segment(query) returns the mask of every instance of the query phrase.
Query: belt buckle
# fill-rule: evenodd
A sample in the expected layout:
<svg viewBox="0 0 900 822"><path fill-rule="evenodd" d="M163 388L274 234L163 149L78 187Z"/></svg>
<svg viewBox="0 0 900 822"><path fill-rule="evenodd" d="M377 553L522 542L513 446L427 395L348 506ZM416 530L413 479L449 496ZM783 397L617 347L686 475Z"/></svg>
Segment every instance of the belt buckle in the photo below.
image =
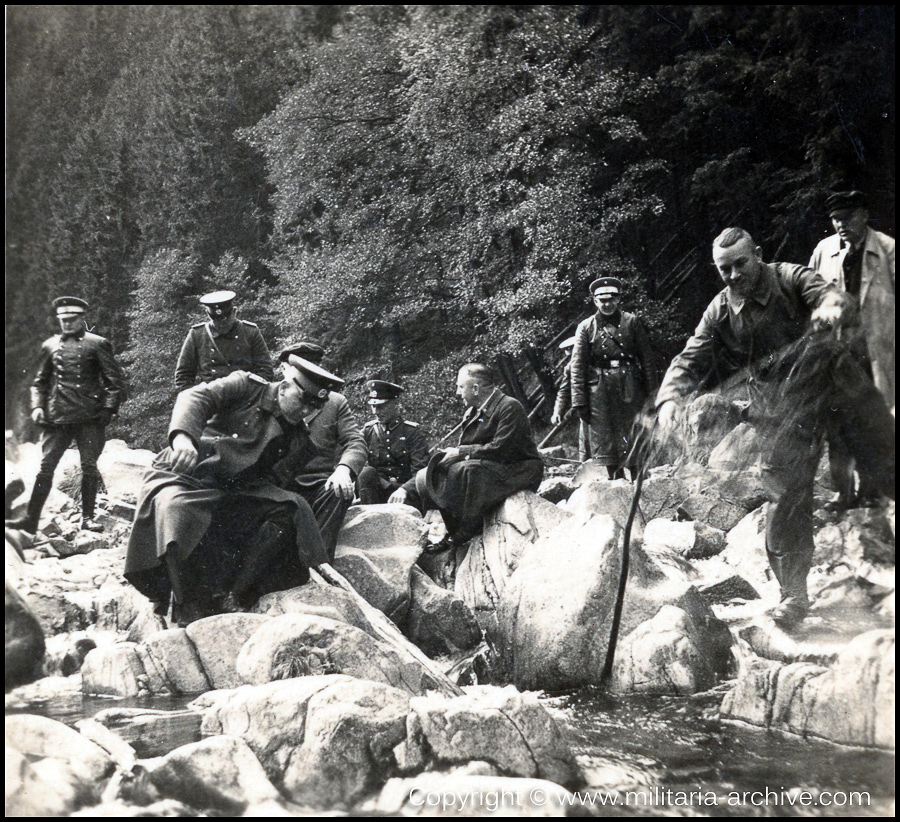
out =
<svg viewBox="0 0 900 822"><path fill-rule="evenodd" d="M609 367L612 368L618 368L620 364L620 361L616 359L617 360L610 360L609 363Z"/></svg>

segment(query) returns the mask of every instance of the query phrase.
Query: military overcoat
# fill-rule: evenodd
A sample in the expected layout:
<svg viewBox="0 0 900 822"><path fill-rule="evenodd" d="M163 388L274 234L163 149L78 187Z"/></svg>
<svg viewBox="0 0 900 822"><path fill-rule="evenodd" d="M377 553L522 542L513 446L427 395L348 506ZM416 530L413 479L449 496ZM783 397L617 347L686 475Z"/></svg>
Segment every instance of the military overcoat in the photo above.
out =
<svg viewBox="0 0 900 822"><path fill-rule="evenodd" d="M239 370L249 371L271 381L275 379L270 353L258 325L251 322L236 319L227 330L217 331L211 322L199 323L192 326L185 339L177 361L174 384L179 391L198 383L209 382Z"/></svg>

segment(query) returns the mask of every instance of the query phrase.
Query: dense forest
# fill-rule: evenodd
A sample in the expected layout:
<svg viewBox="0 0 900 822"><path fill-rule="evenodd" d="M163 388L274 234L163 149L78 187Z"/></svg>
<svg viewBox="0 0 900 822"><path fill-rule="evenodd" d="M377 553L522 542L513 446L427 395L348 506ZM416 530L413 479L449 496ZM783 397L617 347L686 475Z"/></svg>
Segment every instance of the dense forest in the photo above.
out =
<svg viewBox="0 0 900 822"><path fill-rule="evenodd" d="M806 263L816 242L831 231L823 206L825 191L835 186L865 189L877 227L894 234L894 6L387 5L349 6L7 6L7 424L27 433L22 410L40 342L55 331L49 303L58 294L76 294L92 302L91 325L113 341L129 376L129 397L112 433L142 447L159 448L174 395L173 366L188 326L203 319L196 298L209 289L232 288L240 294L239 316L259 323L273 351L288 339L315 338L328 349L325 364L347 378L350 398L362 410L361 384L366 377L397 379L410 386L407 414L438 430L452 421L454 372L461 363L540 348L589 311L586 286L594 277L613 272L626 282L624 305L646 319L662 364L679 348L719 284L709 261L709 241L727 224L750 229L769 258Z"/></svg>

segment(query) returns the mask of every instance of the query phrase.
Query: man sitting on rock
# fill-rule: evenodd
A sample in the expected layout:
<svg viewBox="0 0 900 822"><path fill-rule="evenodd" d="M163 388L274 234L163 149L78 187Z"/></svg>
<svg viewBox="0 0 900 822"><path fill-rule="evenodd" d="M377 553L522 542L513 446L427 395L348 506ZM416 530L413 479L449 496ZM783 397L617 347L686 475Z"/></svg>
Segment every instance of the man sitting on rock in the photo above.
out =
<svg viewBox="0 0 900 822"><path fill-rule="evenodd" d="M713 242L713 260L725 287L708 306L693 336L669 367L656 398L660 427L672 429L696 390L734 382L750 402L749 417L768 433L770 455L766 469L773 500L767 515L766 546L770 565L781 587L781 601L770 613L777 625L790 626L804 619L808 609L807 580L813 553L813 482L821 451L822 437L833 429L879 478L880 491L893 496L893 420L879 393L847 347L838 344L832 335L807 333L812 329L825 330L845 322L851 307L846 296L827 284L816 272L803 266L762 262L762 251L744 229L728 228Z"/></svg>
<svg viewBox="0 0 900 822"><path fill-rule="evenodd" d="M457 381L457 394L466 405L458 447L438 451L431 458L427 467L421 470L390 497L388 502L414 505L421 510L439 508L448 531L446 538L432 547L431 551L443 550L468 541L483 528L483 515L520 490L537 491L543 476L543 465L533 438L525 410L517 400L507 396L496 386L490 369L483 364L471 363L460 368Z"/></svg>
<svg viewBox="0 0 900 822"><path fill-rule="evenodd" d="M281 383L272 383L243 370L181 392L176 401L169 429L169 446L157 456L143 483L126 557L125 576L138 590L165 609L171 591L174 619L183 625L214 610L235 611L248 604L251 596L303 582L305 569L328 561L318 525L307 501L290 489L296 476L316 454L305 419L325 406L331 389L343 384L336 376L298 357L290 355ZM225 546L248 545L235 556Z"/></svg>
<svg viewBox="0 0 900 822"><path fill-rule="evenodd" d="M360 473L358 480L358 491L360 503L365 505L385 503L393 492L412 478L415 473L426 466L428 461L428 443L417 423L405 420L399 398L404 391L402 386L383 380L370 380L367 384L369 391L369 404L377 419L365 423L364 434L369 453L368 464Z"/></svg>

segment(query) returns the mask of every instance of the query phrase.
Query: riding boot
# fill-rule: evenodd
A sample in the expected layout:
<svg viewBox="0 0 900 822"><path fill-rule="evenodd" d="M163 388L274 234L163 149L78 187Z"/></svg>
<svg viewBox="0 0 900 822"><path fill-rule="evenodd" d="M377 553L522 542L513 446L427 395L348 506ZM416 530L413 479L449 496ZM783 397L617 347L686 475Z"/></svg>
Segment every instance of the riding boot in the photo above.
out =
<svg viewBox="0 0 900 822"><path fill-rule="evenodd" d="M285 546L285 531L269 520L263 524L245 557L240 570L231 586L230 594L226 598L225 604L230 609L237 608L243 597L248 593L263 571L270 566L279 553Z"/></svg>
<svg viewBox="0 0 900 822"><path fill-rule="evenodd" d="M82 504L82 528L88 530L99 531L103 531L103 525L94 520L94 515L96 499L99 483L99 475L95 473L82 472L81 492Z"/></svg>
<svg viewBox="0 0 900 822"><path fill-rule="evenodd" d="M811 565L811 554L807 550L780 555L767 551L770 566L781 588L781 601L772 612L773 619L779 624L790 625L803 620L809 608L807 588L807 578Z"/></svg>
<svg viewBox="0 0 900 822"><path fill-rule="evenodd" d="M33 490L26 509L26 514L22 517L6 521L5 526L27 531L31 533L36 532L43 507L52 489L52 473L38 473L34 485Z"/></svg>

